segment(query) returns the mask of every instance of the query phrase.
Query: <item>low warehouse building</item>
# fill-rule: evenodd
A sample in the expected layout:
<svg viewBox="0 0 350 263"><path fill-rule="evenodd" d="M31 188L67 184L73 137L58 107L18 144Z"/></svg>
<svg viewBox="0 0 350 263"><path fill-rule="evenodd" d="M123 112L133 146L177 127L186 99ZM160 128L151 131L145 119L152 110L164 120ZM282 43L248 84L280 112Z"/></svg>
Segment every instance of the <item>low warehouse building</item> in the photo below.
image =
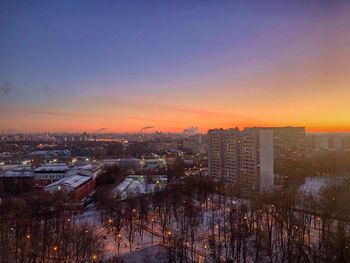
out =
<svg viewBox="0 0 350 263"><path fill-rule="evenodd" d="M45 187L45 191L52 193L59 191L63 191L67 193L68 194L71 201L76 202L80 202L94 191L95 187L95 180L91 177L76 175L75 176L67 177L59 180L53 183L48 185Z"/></svg>

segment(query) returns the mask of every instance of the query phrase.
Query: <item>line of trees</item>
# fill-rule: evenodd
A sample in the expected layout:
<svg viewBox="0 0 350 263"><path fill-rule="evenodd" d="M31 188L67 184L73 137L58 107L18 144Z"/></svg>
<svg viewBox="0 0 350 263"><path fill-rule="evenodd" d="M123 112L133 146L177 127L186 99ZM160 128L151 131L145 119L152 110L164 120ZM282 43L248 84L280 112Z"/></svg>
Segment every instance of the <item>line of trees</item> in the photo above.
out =
<svg viewBox="0 0 350 263"><path fill-rule="evenodd" d="M296 192L286 191L278 191L268 194L253 194L247 199L237 199L235 191L228 194L218 194L218 189L222 188L222 184L216 184L208 179L201 177L191 177L183 184L170 186L166 190L152 195L130 199L124 203L116 200L110 196L107 200L105 195L101 195L98 201L101 213L101 219L113 232L117 241L122 229L127 229L130 249L136 235L143 236L143 231L152 232L162 238L162 244L168 248L168 262L195 262L207 260L207 262L350 262L350 222L346 219L344 213L341 219L337 218L336 212L328 202L337 202L338 194L333 201L335 192L331 190L319 200L308 197L300 199Z"/></svg>
<svg viewBox="0 0 350 263"><path fill-rule="evenodd" d="M74 262L78 263L89 262L97 262L101 257L103 250L101 239L90 226L75 223L71 214L63 211L62 207L65 197L58 194L52 196L45 193L31 194L33 195L6 199L0 204L0 262L6 263L46 262Z"/></svg>

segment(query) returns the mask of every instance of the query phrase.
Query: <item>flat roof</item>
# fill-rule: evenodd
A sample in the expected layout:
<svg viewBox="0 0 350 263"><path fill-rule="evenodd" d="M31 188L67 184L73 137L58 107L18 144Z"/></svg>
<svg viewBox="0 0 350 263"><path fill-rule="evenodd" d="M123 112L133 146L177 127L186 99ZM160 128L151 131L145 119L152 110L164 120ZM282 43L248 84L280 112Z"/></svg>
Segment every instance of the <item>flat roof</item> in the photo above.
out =
<svg viewBox="0 0 350 263"><path fill-rule="evenodd" d="M69 186L75 188L76 188L88 181L91 180L91 177L82 176L78 175L71 177L63 183L64 185Z"/></svg>
<svg viewBox="0 0 350 263"><path fill-rule="evenodd" d="M93 163L90 163L82 165L76 166L76 168L86 170L90 170L95 171L101 169L101 164L97 162Z"/></svg>
<svg viewBox="0 0 350 263"><path fill-rule="evenodd" d="M68 170L68 166L64 163L54 163L52 164L45 164L40 167L39 166L36 170L35 168L35 172L57 172L55 171L60 172L66 172L64 171Z"/></svg>
<svg viewBox="0 0 350 263"><path fill-rule="evenodd" d="M91 180L91 177L76 175L74 176L63 178L53 183L46 186L45 188L61 185L74 188L77 188L85 183L90 180Z"/></svg>
<svg viewBox="0 0 350 263"><path fill-rule="evenodd" d="M34 175L33 171L21 171L11 170L7 170L5 171L1 173L0 172L0 177L25 177L27 178L34 177Z"/></svg>

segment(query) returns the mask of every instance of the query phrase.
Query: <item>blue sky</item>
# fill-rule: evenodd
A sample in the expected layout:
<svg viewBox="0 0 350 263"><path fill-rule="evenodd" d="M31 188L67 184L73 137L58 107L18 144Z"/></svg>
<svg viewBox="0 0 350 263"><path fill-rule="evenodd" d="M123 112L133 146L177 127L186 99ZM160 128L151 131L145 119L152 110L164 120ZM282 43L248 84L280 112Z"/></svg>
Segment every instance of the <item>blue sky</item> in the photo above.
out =
<svg viewBox="0 0 350 263"><path fill-rule="evenodd" d="M266 104L271 105L271 98L281 97L287 93L293 94L293 87L288 86L291 80L283 75L297 74L298 65L307 65L308 57L312 62L309 69L313 79L306 90L308 94L318 92L320 104L325 102L318 89L319 57L331 50L340 47L340 51L332 56L342 56L348 52L348 25L349 5L344 1L167 1L166 1L1 1L0 6L0 87L11 87L11 92L3 92L0 100L2 111L7 117L0 116L0 120L5 129L30 131L43 130L62 130L71 127L70 123L83 122L72 130L94 130L104 123L99 118L121 119L122 124L113 121L110 130L135 130L137 126L151 124L165 130L179 130L189 125L197 125L206 129L212 126L221 126L247 124L284 124L275 116L271 120L258 116L261 105L245 116L247 102L251 94L257 94L257 99L266 96ZM229 116L223 121L215 117L209 122L189 116L183 112L203 112L209 109L217 114ZM289 116L285 121L312 127L320 124ZM51 114L62 116L56 125L46 117ZM178 124L163 124L177 112ZM337 79L345 79L338 88L342 93L348 78L337 75ZM231 103L238 94L243 100L234 108ZM172 111L160 116L154 108ZM302 84L298 83L294 90L305 90ZM279 70L284 69L292 74L282 72L279 77ZM84 119L78 119L78 115L85 115ZM277 102L275 111L281 106ZM32 126L27 119L33 120Z"/></svg>

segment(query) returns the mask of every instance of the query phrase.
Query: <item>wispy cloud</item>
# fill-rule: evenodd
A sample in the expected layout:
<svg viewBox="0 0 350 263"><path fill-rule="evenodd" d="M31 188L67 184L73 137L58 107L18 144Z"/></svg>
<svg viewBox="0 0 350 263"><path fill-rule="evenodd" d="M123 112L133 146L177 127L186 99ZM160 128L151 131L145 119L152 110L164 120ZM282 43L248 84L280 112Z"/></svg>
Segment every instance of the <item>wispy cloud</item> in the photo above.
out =
<svg viewBox="0 0 350 263"><path fill-rule="evenodd" d="M5 95L6 95L6 96L11 94L14 90L14 88L12 84L13 83L5 82L1 84L0 85L0 94Z"/></svg>
<svg viewBox="0 0 350 263"><path fill-rule="evenodd" d="M203 109L204 108L198 108L175 106L167 105L160 103L145 104L132 102L128 102L130 103L124 102L119 102L117 103L113 103L113 106L116 107L126 108L143 111L143 113L152 113L157 112L158 114L161 112L179 113L189 115L196 117L203 117L216 118L231 119L235 117L234 115L229 113Z"/></svg>
<svg viewBox="0 0 350 263"><path fill-rule="evenodd" d="M128 116L128 119L136 120L141 121L145 121L149 123L180 123L179 121L173 120L164 120L151 118L139 116Z"/></svg>
<svg viewBox="0 0 350 263"><path fill-rule="evenodd" d="M209 111L204 109L198 108L192 108L176 106L164 105L159 105L160 108L163 109L171 111L178 112L205 117L227 118L232 118L233 116L234 115L230 114L223 112L213 111Z"/></svg>
<svg viewBox="0 0 350 263"><path fill-rule="evenodd" d="M42 115L53 116L60 117L58 116L67 117L74 117L95 118L102 118L103 116L101 115L85 113L74 112L70 111L63 111L57 110L59 111L46 109L36 108L27 107L15 106L10 106L0 105L0 110L4 112L19 112L22 114L31 114Z"/></svg>
<svg viewBox="0 0 350 263"><path fill-rule="evenodd" d="M40 87L39 86L36 90L39 94L44 95L51 95L55 90L55 89L52 85L48 84L44 85Z"/></svg>

